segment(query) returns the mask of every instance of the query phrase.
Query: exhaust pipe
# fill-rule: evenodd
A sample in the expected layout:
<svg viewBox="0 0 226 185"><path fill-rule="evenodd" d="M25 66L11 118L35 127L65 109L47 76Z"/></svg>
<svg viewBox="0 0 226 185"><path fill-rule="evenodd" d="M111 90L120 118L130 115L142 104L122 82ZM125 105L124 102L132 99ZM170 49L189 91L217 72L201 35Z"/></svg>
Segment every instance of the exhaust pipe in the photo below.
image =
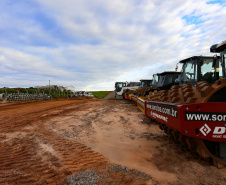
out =
<svg viewBox="0 0 226 185"><path fill-rule="evenodd" d="M7 98L5 94L0 94L0 101L1 99L4 103L7 99Z"/></svg>

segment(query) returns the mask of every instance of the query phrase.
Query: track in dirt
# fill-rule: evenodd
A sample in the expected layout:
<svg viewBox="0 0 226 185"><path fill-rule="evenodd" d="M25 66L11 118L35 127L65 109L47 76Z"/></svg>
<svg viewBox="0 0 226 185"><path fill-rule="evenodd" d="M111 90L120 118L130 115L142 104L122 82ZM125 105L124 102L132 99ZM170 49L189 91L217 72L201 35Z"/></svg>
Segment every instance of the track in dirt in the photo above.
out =
<svg viewBox="0 0 226 185"><path fill-rule="evenodd" d="M67 120L64 121L65 125L62 124L64 120L57 120L53 126L56 130L62 134L67 133L67 136L71 138L79 141L90 147L94 150L104 155L110 162L141 171L152 176L156 180L147 183L154 184L209 184L224 184L226 179L226 169L218 169L187 150L177 144L172 140L161 130L157 124L152 122L138 109L136 105L131 102L120 100L109 100L99 102L100 106L92 107L76 112L71 112ZM76 125L72 124L76 121Z"/></svg>
<svg viewBox="0 0 226 185"><path fill-rule="evenodd" d="M70 183L74 177L82 180L81 175L87 174L91 174L90 178L99 177L100 183L129 184L189 184L193 182L196 184L223 184L226 178L225 174L225 170L220 170L212 166L208 163L197 158L191 154L181 150L177 145L171 142L164 132L159 129L157 125L151 122L135 105L123 100L73 99L75 100L42 101L18 103L0 103L0 110L0 184L65 184L65 180Z"/></svg>
<svg viewBox="0 0 226 185"><path fill-rule="evenodd" d="M55 116L66 111L70 111L68 109L75 110L79 105L84 106L84 103L88 101L86 100L55 100L57 101L51 100L53 101L38 101L34 102L18 103L2 103L0 107L0 115L1 119L0 122L1 126L0 128L0 132L11 131L16 131L22 127L24 127L28 125L32 125L31 121L32 122L42 119L46 119L46 118L51 116ZM74 107L70 107L70 105L72 106ZM77 107L73 106L76 105Z"/></svg>
<svg viewBox="0 0 226 185"><path fill-rule="evenodd" d="M67 119L76 117L77 112L82 111L101 106L100 100L83 98L80 100L77 99L73 100L60 100L27 102L11 103L4 103L0 104L0 165L0 184L65 184L64 180L70 175L90 169L95 169L100 171L97 173L109 174L108 179L105 179L105 182L110 182L114 181L117 184L140 184L144 181L147 181L150 177L142 173L137 174L137 173L127 171L123 172L111 170L116 167L111 165L105 157L92 149L78 140L71 138L67 131L63 132L59 131L55 124L56 121L62 121L62 125L67 122ZM76 126L77 125L76 120L72 124ZM85 117L83 120L86 123Z"/></svg>
<svg viewBox="0 0 226 185"><path fill-rule="evenodd" d="M63 100L65 101L47 101L23 103L19 103L5 104L1 106L0 115L2 118L0 122L1 126L0 127L1 134L0 135L1 140L0 147L1 148L0 153L0 184L36 184L34 183L43 184L60 184L62 179L75 172L92 167L96 167L107 161L102 155L95 152L86 146L78 142L66 139L48 129L44 124L48 119L57 115L63 114L74 111L82 106L85 106L87 102L91 103L92 100Z"/></svg>

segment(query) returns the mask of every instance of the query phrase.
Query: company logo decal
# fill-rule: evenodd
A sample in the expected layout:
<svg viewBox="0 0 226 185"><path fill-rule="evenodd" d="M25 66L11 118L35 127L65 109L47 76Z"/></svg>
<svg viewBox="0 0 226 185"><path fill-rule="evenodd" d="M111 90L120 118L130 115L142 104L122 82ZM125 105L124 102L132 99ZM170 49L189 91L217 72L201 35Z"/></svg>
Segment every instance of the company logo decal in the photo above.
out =
<svg viewBox="0 0 226 185"><path fill-rule="evenodd" d="M201 127L200 130L205 137L211 130L207 124L203 124L205 125Z"/></svg>
<svg viewBox="0 0 226 185"><path fill-rule="evenodd" d="M159 104L155 104L151 103L153 104L147 104L147 108L152 110L155 111L160 112L158 113L163 113L163 114L171 116L177 118L178 116L178 112L177 108L167 106Z"/></svg>
<svg viewBox="0 0 226 185"><path fill-rule="evenodd" d="M213 132L213 136L211 137L215 138L219 138L222 139L222 138L226 139L226 127L215 127L214 131Z"/></svg>
<svg viewBox="0 0 226 185"><path fill-rule="evenodd" d="M190 121L207 121L222 122L226 122L226 113L209 112L195 112L185 111L185 120Z"/></svg>
<svg viewBox="0 0 226 185"><path fill-rule="evenodd" d="M166 122L168 122L168 117L163 116L151 111L152 112L150 112L152 117L154 118L158 118Z"/></svg>

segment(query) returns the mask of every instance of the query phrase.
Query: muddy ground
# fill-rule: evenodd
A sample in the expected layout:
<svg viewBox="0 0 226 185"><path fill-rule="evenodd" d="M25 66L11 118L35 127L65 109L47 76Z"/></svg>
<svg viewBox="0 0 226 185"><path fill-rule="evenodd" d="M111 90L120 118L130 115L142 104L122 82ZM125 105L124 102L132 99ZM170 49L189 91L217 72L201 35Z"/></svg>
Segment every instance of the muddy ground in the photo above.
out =
<svg viewBox="0 0 226 185"><path fill-rule="evenodd" d="M226 169L218 169L207 162L201 159L173 142L169 138L155 123L151 123L149 119L138 109L136 105L125 100L103 100L82 98L84 99L42 101L14 103L0 103L0 184L226 184Z"/></svg>

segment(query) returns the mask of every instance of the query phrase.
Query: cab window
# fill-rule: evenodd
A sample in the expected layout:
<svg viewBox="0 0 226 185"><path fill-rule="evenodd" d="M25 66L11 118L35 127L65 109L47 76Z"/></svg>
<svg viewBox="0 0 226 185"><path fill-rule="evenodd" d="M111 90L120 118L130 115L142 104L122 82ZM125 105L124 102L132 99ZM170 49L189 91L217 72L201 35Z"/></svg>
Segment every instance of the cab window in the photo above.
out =
<svg viewBox="0 0 226 185"><path fill-rule="evenodd" d="M207 81L209 83L214 83L215 79L215 68L213 66L213 59L206 59L205 61L204 59L203 65L201 67L201 81Z"/></svg>

